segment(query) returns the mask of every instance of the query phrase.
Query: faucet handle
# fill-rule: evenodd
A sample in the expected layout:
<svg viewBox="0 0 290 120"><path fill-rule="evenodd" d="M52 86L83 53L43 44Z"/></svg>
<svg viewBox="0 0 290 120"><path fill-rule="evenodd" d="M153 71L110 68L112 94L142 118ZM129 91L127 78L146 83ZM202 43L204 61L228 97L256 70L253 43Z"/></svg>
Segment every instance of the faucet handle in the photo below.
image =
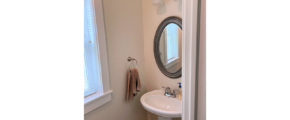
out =
<svg viewBox="0 0 290 120"><path fill-rule="evenodd" d="M170 90L171 91L170 87L166 87L162 86L162 88L165 88L165 91Z"/></svg>
<svg viewBox="0 0 290 120"><path fill-rule="evenodd" d="M165 93L167 89L167 87L162 86L162 88L164 88Z"/></svg>
<svg viewBox="0 0 290 120"><path fill-rule="evenodd" d="M162 85L162 88L165 88L165 94L164 95L168 94L171 95L171 91L170 87L163 87Z"/></svg>
<svg viewBox="0 0 290 120"><path fill-rule="evenodd" d="M170 87L166 87L162 86L163 89L164 87L165 91L170 90L171 90Z"/></svg>
<svg viewBox="0 0 290 120"><path fill-rule="evenodd" d="M173 99L174 98L176 97L176 93L174 92L179 91L178 89L174 89L172 95Z"/></svg>

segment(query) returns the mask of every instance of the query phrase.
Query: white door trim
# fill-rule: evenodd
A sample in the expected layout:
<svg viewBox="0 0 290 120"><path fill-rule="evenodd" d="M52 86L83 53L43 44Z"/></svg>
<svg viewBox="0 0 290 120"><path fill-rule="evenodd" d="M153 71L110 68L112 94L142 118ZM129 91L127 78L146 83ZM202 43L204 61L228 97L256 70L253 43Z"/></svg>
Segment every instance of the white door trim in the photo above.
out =
<svg viewBox="0 0 290 120"><path fill-rule="evenodd" d="M182 83L182 107L182 120L194 120L196 113L195 115L196 89L196 73L197 44L197 31L198 25L197 27L198 17L198 1L200 0L183 0L182 3L183 4L182 9L182 14L183 22L182 26L183 30L182 35L183 35L182 40Z"/></svg>

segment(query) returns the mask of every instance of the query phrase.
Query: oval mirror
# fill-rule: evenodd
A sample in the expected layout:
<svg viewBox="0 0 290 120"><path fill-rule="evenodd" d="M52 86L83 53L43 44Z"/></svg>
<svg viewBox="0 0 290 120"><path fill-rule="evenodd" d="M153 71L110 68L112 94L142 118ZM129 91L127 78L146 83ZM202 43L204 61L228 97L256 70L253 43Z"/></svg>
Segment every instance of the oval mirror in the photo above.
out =
<svg viewBox="0 0 290 120"><path fill-rule="evenodd" d="M177 78L181 76L182 60L182 22L179 18L175 17L169 17L162 21L157 30L155 35L154 42L154 54L157 65L163 74L171 78Z"/></svg>

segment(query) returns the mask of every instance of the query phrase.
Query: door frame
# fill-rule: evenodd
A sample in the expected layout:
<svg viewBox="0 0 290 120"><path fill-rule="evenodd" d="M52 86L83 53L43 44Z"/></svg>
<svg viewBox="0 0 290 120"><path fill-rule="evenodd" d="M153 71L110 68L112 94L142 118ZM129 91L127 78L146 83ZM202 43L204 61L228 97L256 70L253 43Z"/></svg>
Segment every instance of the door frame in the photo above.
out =
<svg viewBox="0 0 290 120"><path fill-rule="evenodd" d="M182 67L183 65L182 74L182 107L182 120L196 120L197 118L197 80L198 76L197 72L198 68L198 63L199 41L199 35L200 29L199 31L200 15L200 0L183 0L182 3L182 14L183 22L182 26L183 30L182 35Z"/></svg>

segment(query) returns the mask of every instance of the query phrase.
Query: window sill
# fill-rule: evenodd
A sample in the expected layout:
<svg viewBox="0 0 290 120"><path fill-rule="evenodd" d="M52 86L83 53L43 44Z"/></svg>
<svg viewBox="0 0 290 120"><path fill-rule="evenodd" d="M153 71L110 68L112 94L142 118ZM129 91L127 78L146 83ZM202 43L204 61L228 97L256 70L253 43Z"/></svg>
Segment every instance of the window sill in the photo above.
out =
<svg viewBox="0 0 290 120"><path fill-rule="evenodd" d="M111 90L103 94L99 94L97 93L85 98L84 101L84 114L86 114L95 109L110 101L111 101L111 94L113 91Z"/></svg>
<svg viewBox="0 0 290 120"><path fill-rule="evenodd" d="M166 70L167 69L178 63L180 61L179 57L175 57L175 58L169 60L167 64L165 66Z"/></svg>

